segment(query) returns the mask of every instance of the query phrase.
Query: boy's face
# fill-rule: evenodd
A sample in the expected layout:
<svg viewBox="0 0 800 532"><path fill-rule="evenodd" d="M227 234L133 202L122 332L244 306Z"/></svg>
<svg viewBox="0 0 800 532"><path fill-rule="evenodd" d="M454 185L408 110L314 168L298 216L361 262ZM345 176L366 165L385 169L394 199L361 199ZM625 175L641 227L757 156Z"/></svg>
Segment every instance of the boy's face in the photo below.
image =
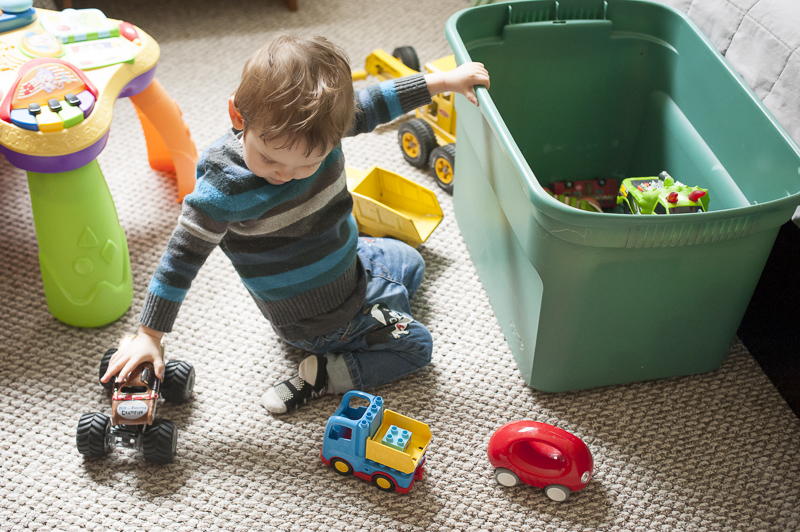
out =
<svg viewBox="0 0 800 532"><path fill-rule="evenodd" d="M304 141L297 142L289 148L281 148L285 143L285 139L277 139L273 141L263 141L258 134L245 128L243 120L235 108L232 97L229 101L229 112L233 127L244 131L242 139L244 160L249 170L255 175L264 179L272 185L282 185L292 180L308 178L316 172L331 150L315 151L306 156L307 146Z"/></svg>
<svg viewBox="0 0 800 532"><path fill-rule="evenodd" d="M323 152L315 151L306 156L306 143L301 141L288 148L281 148L284 144L283 138L275 141L264 141L256 134L245 129L242 140L243 146L243 154L246 165L253 174L262 178L272 185L281 185L292 180L303 179L312 176L319 168L331 150Z"/></svg>

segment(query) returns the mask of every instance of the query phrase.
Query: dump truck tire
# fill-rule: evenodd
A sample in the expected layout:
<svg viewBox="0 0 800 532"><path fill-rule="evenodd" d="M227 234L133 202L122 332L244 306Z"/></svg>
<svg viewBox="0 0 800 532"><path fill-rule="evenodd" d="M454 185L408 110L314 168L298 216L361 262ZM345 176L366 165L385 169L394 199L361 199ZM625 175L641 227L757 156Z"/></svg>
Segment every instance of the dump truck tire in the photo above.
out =
<svg viewBox="0 0 800 532"><path fill-rule="evenodd" d="M437 185L447 193L452 195L453 191L453 183L455 163L455 144L451 143L444 146L436 147L431 153L429 161L429 165L431 174L436 180Z"/></svg>
<svg viewBox="0 0 800 532"><path fill-rule="evenodd" d="M379 473L374 476L372 481L376 486L376 487L382 491L388 492L392 492L396 491L396 483L392 478L387 475Z"/></svg>
<svg viewBox="0 0 800 532"><path fill-rule="evenodd" d="M353 469L351 465L346 461L342 459L338 458L333 458L330 463L332 467L336 473L343 476L347 476L353 474Z"/></svg>
<svg viewBox="0 0 800 532"><path fill-rule="evenodd" d="M413 47L409 46L403 46L394 49L392 55L406 66L420 73L420 65L417 53Z"/></svg>
<svg viewBox="0 0 800 532"><path fill-rule="evenodd" d="M423 168L427 164L431 152L436 146L436 142L433 130L431 126L421 119L411 119L401 125L398 131L398 138L403 156L408 163L417 168Z"/></svg>

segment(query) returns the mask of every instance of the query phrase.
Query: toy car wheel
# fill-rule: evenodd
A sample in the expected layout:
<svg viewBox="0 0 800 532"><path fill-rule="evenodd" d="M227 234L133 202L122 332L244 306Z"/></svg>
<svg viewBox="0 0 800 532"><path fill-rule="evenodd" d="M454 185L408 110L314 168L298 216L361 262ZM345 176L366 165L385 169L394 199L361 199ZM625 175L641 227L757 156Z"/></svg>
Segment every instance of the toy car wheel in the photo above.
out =
<svg viewBox="0 0 800 532"><path fill-rule="evenodd" d="M503 486L508 487L513 487L519 484L520 480L518 476L512 471L508 469L504 468L497 468L495 471L494 476L497 483Z"/></svg>
<svg viewBox="0 0 800 532"><path fill-rule="evenodd" d="M598 178L597 181L599 186L604 186L607 184L607 180L603 178Z"/></svg>
<svg viewBox="0 0 800 532"><path fill-rule="evenodd" d="M100 363L98 379L101 379L105 374L108 368L108 366L113 355L117 352L117 348L112 348L107 350L103 356ZM110 379L109 382L105 382L100 381L100 383L104 388L108 390L112 389L113 385L113 379Z"/></svg>
<svg viewBox="0 0 800 532"><path fill-rule="evenodd" d="M177 429L171 421L160 419L155 419L152 425L145 427L142 438L142 449L145 459L150 462L160 464L164 464L172 462L176 454L177 442Z"/></svg>
<svg viewBox="0 0 800 532"><path fill-rule="evenodd" d="M396 484L393 479L386 475L378 473L374 476L372 481L381 491L390 492L394 492L396 489Z"/></svg>
<svg viewBox="0 0 800 532"><path fill-rule="evenodd" d="M404 158L408 163L417 168L423 168L428 162L431 151L436 147L436 141L432 127L422 119L412 119L402 124L398 131L398 138Z"/></svg>
<svg viewBox="0 0 800 532"><path fill-rule="evenodd" d="M455 144L451 143L444 146L437 147L432 151L429 162L430 169L431 173L436 180L438 186L449 194L453 194L453 183L455 163Z"/></svg>
<svg viewBox="0 0 800 532"><path fill-rule="evenodd" d="M161 393L166 401L181 404L187 402L191 398L195 381L195 371L192 365L186 362L180 361L171 361L166 364L164 372L164 376L161 388Z"/></svg>
<svg viewBox="0 0 800 532"><path fill-rule="evenodd" d="M102 413L84 413L81 417L77 429L76 442L78 450L82 455L91 458L99 458L107 455L113 449L113 437L111 434L111 421L110 417Z"/></svg>
<svg viewBox="0 0 800 532"><path fill-rule="evenodd" d="M413 47L409 46L404 46L393 49L392 56L402 62L406 66L418 72L420 71L420 65L417 53Z"/></svg>
<svg viewBox="0 0 800 532"><path fill-rule="evenodd" d="M341 475L345 476L349 475L353 473L353 468L349 463L344 460L337 458L331 459L331 465L336 472Z"/></svg>
<svg viewBox="0 0 800 532"><path fill-rule="evenodd" d="M562 502L566 500L571 494L571 490L565 486L561 485L554 484L545 487L544 490L545 495L552 500L558 502Z"/></svg>

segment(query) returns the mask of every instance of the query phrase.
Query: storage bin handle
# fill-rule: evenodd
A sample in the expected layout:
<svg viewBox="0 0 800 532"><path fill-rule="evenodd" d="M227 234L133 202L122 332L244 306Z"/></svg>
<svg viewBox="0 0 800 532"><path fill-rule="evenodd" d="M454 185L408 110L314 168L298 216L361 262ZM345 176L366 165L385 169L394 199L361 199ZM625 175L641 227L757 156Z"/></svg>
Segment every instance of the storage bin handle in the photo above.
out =
<svg viewBox="0 0 800 532"><path fill-rule="evenodd" d="M508 5L508 24L522 24L536 22L578 20L606 20L608 3L604 0L555 0L551 2L518 2Z"/></svg>

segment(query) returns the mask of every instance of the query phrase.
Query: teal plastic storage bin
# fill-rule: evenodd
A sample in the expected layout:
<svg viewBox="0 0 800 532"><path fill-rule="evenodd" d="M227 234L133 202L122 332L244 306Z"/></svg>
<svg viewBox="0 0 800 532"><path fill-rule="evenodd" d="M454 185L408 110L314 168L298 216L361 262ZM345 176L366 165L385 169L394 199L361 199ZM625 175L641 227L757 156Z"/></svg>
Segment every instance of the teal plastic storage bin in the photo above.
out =
<svg viewBox="0 0 800 532"><path fill-rule="evenodd" d="M491 90L478 89L479 109L459 96L454 201L456 216L472 258L525 381L535 389L556 392L705 372L718 368L725 359L779 229L800 202L800 149L693 23L684 14L661 4L632 0L585 1L567 0L516 2L475 7L452 16L446 34L459 62L483 61L491 75ZM684 183L710 189L709 213L651 216L587 212L562 205L542 189L552 181L655 176L664 169Z"/></svg>

